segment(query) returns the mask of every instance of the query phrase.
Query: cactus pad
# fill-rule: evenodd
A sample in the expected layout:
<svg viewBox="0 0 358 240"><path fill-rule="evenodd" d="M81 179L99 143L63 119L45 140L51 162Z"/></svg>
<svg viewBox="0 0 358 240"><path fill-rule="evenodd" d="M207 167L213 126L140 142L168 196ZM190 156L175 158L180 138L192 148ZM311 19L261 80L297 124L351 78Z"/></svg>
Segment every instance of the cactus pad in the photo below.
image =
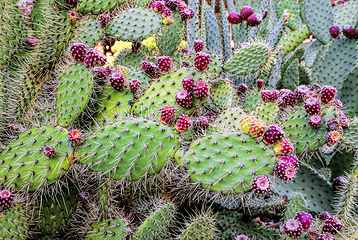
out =
<svg viewBox="0 0 358 240"><path fill-rule="evenodd" d="M9 210L2 211L2 212L0 216L0 226L1 228L0 233L0 237L3 239L11 239L26 240L27 238L27 232L29 228L29 218L26 214L26 210L25 206L18 204L14 206Z"/></svg>
<svg viewBox="0 0 358 240"><path fill-rule="evenodd" d="M101 22L91 19L88 20L83 22L81 22L80 26L77 31L78 31L78 36L76 40L87 45L91 48L94 47L101 38L103 34L103 30L100 23Z"/></svg>
<svg viewBox="0 0 358 240"><path fill-rule="evenodd" d="M47 186L57 179L61 177L61 173L69 169L72 158L71 148L68 139L68 130L59 127L45 126L44 127L34 128L20 134L18 139L12 141L2 153L0 156L0 176L5 187L19 189L25 189L29 191L34 191L43 186ZM44 155L43 150L44 145L52 146L55 150L56 154L52 159Z"/></svg>
<svg viewBox="0 0 358 240"><path fill-rule="evenodd" d="M215 84L210 95L210 97L215 106L221 110L227 109L227 108L231 106L232 102L233 89L230 83L224 80L225 81L220 81L219 83Z"/></svg>
<svg viewBox="0 0 358 240"><path fill-rule="evenodd" d="M81 150L81 157L80 162L83 164L88 164L91 170L102 173L116 180L120 180L124 178L131 180L136 180L157 173L166 165L168 161L175 153L178 143L178 139L174 136L175 132L170 128L162 124L142 119L128 119L108 125L93 133L85 142Z"/></svg>
<svg viewBox="0 0 358 240"><path fill-rule="evenodd" d="M275 160L273 151L262 143L259 143L245 134L225 132L224 134L215 133L207 137L195 141L185 155L184 165L189 171L190 178L194 181L201 182L202 187L214 192L233 193L239 193L251 189L251 181L257 176L261 175L272 174Z"/></svg>
<svg viewBox="0 0 358 240"><path fill-rule="evenodd" d="M225 70L233 74L242 76L246 76L250 74L255 74L265 69L269 69L272 59L272 52L271 47L263 43L255 42L256 43L251 43L248 47L241 49L234 53L232 58L226 63Z"/></svg>
<svg viewBox="0 0 358 240"><path fill-rule="evenodd" d="M107 37L113 38L118 40L135 42L136 41L141 41L145 39L155 33L160 29L161 21L161 17L153 11L149 9L141 8L136 8L123 12L114 18L105 30Z"/></svg>
<svg viewBox="0 0 358 240"><path fill-rule="evenodd" d="M106 219L100 222L95 222L91 224L90 228L85 237L85 239L94 240L99 240L103 239L110 240L121 239L125 239L131 232L131 230L128 225L128 221L126 219L122 219L119 217L115 217L117 218Z"/></svg>
<svg viewBox="0 0 358 240"><path fill-rule="evenodd" d="M101 1L81 0L80 0L77 7L78 11L82 13L82 14L86 14L90 13L95 14L100 14L105 12L108 10L113 10L118 4L123 2L123 0L115 0Z"/></svg>
<svg viewBox="0 0 358 240"><path fill-rule="evenodd" d="M306 201L308 209L311 211L318 213L325 211L332 213L333 209L332 206L334 193L331 184L322 176L316 171L308 165L301 162L300 165L299 171L296 172L296 177L292 181L288 182L278 179L273 183L273 188L280 196L286 195L290 197L297 191L302 191L305 195L304 197Z"/></svg>
<svg viewBox="0 0 358 240"><path fill-rule="evenodd" d="M70 66L60 78L60 84L57 90L57 99L56 106L58 110L57 114L58 118L58 123L63 126L69 126L74 121L78 118L88 105L94 90L94 84L92 79L92 75L89 69L82 65L76 64L77 65Z"/></svg>

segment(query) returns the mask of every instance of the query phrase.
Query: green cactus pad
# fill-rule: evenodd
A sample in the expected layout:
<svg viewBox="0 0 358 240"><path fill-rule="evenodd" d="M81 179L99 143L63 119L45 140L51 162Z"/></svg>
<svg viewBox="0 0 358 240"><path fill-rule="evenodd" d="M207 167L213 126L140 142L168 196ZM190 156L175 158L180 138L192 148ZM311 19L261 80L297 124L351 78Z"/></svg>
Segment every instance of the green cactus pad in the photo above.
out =
<svg viewBox="0 0 358 240"><path fill-rule="evenodd" d="M303 66L300 64L298 66L299 83L299 85L309 85L311 84L311 80L308 72L308 69L307 69Z"/></svg>
<svg viewBox="0 0 358 240"><path fill-rule="evenodd" d="M309 210L318 213L326 211L332 214L333 210L332 206L334 193L333 192L332 185L322 176L316 171L308 165L302 162L301 161L299 170L296 173L296 177L291 181L284 181L277 179L273 182L272 187L280 196L286 195L290 197L297 191L301 191L303 193Z"/></svg>
<svg viewBox="0 0 358 240"><path fill-rule="evenodd" d="M326 123L330 118L334 118L334 114L335 110L333 106L329 108L325 108L325 112L322 116L322 123L317 129L313 129L308 123L308 119L309 117L305 111L301 109L292 114L287 121L283 123L282 128L286 134L286 136L290 139L296 150L296 153L299 154L310 152L314 150L325 142L326 138Z"/></svg>
<svg viewBox="0 0 358 240"><path fill-rule="evenodd" d="M238 235L243 234L247 235L251 239L263 239L267 240L271 239L276 240L280 239L279 232L268 228L263 227L260 225L254 222L248 217L240 213L234 211L230 211L223 209L225 210L220 211L217 217L217 222L218 228L222 231L219 235L220 239L234 239Z"/></svg>
<svg viewBox="0 0 358 240"><path fill-rule="evenodd" d="M275 121L277 114L279 111L278 104L274 102L264 102L254 110L253 115L259 119L263 120L267 125L271 125Z"/></svg>
<svg viewBox="0 0 358 240"><path fill-rule="evenodd" d="M76 208L78 197L78 192L74 187L69 190L66 189L64 194L58 196L54 199L49 197L41 203L42 204L38 207L42 209L37 209L34 211L40 214L36 214L38 218L36 222L39 229L43 234L51 234L56 231L57 231L65 224L66 224L68 219L69 219Z"/></svg>
<svg viewBox="0 0 358 240"><path fill-rule="evenodd" d="M327 50L324 59L320 65L317 70L312 72L312 79L318 83L322 85L328 85L332 86L336 88L339 93L342 88L343 81L348 75L352 70L355 65L357 58L357 45L354 39L341 38L337 39L334 39Z"/></svg>
<svg viewBox="0 0 358 240"><path fill-rule="evenodd" d="M358 132L358 118L355 117L355 118L350 119L351 123L350 127L345 129L344 130L344 140L345 144L346 144L351 147L356 148L357 148L358 144L358 138L357 140Z"/></svg>
<svg viewBox="0 0 358 240"><path fill-rule="evenodd" d="M309 37L311 33L305 24L299 26L298 29L287 34L279 41L278 45L283 45L284 47L284 52L283 56L285 56L290 52L293 50L302 43L305 39Z"/></svg>
<svg viewBox="0 0 358 240"><path fill-rule="evenodd" d="M13 206L10 210L6 210L1 212L0 223L1 230L0 231L0 238L5 239L7 239L26 240L29 227L29 220L30 220L26 213L26 207L20 204Z"/></svg>
<svg viewBox="0 0 358 240"><path fill-rule="evenodd" d="M305 54L304 58L305 60L305 67L310 68L313 66L315 59L322 46L321 42L317 41L314 41L306 51Z"/></svg>
<svg viewBox="0 0 358 240"><path fill-rule="evenodd" d="M81 149L81 156L80 163L88 165L91 170L102 173L116 180L120 180L124 178L131 180L135 180L140 179L149 175L153 175L161 170L174 155L178 146L178 140L175 136L175 131L165 125L142 119L130 119L113 123L93 133L86 141Z"/></svg>
<svg viewBox="0 0 358 240"><path fill-rule="evenodd" d="M163 238L166 239L168 233L166 230L170 225L174 218L175 211L175 207L173 203L164 204L158 208L148 217L145 220L138 228L134 235L133 239L139 240L146 239L150 240L151 239Z"/></svg>
<svg viewBox="0 0 358 240"><path fill-rule="evenodd" d="M236 107L238 108L230 108L223 111L220 115L215 121L215 123L220 130L225 131L238 131L240 127L241 124L240 123L242 117L245 116L245 113L243 109Z"/></svg>
<svg viewBox="0 0 358 240"><path fill-rule="evenodd" d="M174 107L176 116L183 114L189 115L195 111L195 105L198 104L200 105L203 104L204 100L198 101L200 100L193 96L193 101L192 105L188 108L183 108L179 106L176 102L176 95L178 91L183 89L182 84L182 79L186 77L192 76L196 82L201 81L207 81L206 76L201 74L198 72L194 72L187 69L180 69L176 71L168 73L167 75L163 75L158 81L153 83L138 100L133 107L133 113L148 117L152 115L157 116L159 111L162 107L167 105Z"/></svg>
<svg viewBox="0 0 358 240"><path fill-rule="evenodd" d="M110 240L127 239L125 238L130 235L131 231L131 230L128 225L128 221L126 219L122 219L119 217L115 217L117 218L106 219L102 221L98 222L95 222L91 224L90 228L85 237L85 239L92 240L99 240L103 239Z"/></svg>
<svg viewBox="0 0 358 240"><path fill-rule="evenodd" d="M330 28L333 24L333 12L330 1L320 0L304 0L304 10L306 22L307 26L310 31L321 43L325 44L329 42L331 38L329 31Z"/></svg>
<svg viewBox="0 0 358 240"><path fill-rule="evenodd" d="M57 90L57 97L56 106L57 110L58 123L63 126L68 126L75 121L88 106L89 103L94 90L94 84L92 79L92 75L89 69L82 65L76 64L77 65L70 66L64 73L59 80L60 84Z"/></svg>
<svg viewBox="0 0 358 240"><path fill-rule="evenodd" d="M206 35L207 33L206 40L206 44L205 46L207 50L220 56L224 55L223 54L223 50L221 36L220 31L214 10L211 6L207 5L206 9L205 10L206 30Z"/></svg>
<svg viewBox="0 0 358 240"><path fill-rule="evenodd" d="M57 179L61 177L61 173L69 169L72 158L71 148L68 139L68 130L58 127L44 126L37 128L33 128L19 135L19 138L10 142L10 143L0 156L0 176L5 187L8 187L12 189L25 189L29 191L34 191L43 186L47 186ZM56 153L56 157L50 158L46 157L42 150L44 145L48 145L54 147Z"/></svg>
<svg viewBox="0 0 358 240"><path fill-rule="evenodd" d="M342 4L333 8L334 17L334 21L332 25L338 25L341 31L345 25L350 25L354 27L356 25L358 18L357 14L356 14L358 10L358 3L354 1L345 2L345 4Z"/></svg>
<svg viewBox="0 0 358 240"><path fill-rule="evenodd" d="M290 65L291 65L293 61L297 59L299 61L301 60L305 52L304 49L298 48L300 49L296 49L292 55L284 62L281 68L281 74L284 78L285 74L285 73ZM286 57L287 59L287 56Z"/></svg>
<svg viewBox="0 0 358 240"><path fill-rule="evenodd" d="M358 90L358 86L356 82L358 75L358 68L355 67L352 71L352 72L348 74L347 78L344 81L342 86L341 95L341 100L345 110L347 116L356 116L358 113L358 105L355 97Z"/></svg>
<svg viewBox="0 0 358 240"><path fill-rule="evenodd" d="M77 10L83 14L85 15L89 13L96 14L96 15L101 14L109 10L112 10L117 6L125 0L116 0L100 1L84 0L80 0L77 5Z"/></svg>
<svg viewBox="0 0 358 240"><path fill-rule="evenodd" d="M127 11L123 12L114 18L105 28L106 36L118 40L135 42L136 41L141 41L154 34L160 29L161 21L161 16L150 9L140 8L135 8Z"/></svg>
<svg viewBox="0 0 358 240"><path fill-rule="evenodd" d="M156 35L156 39L157 45L162 55L167 56L171 56L178 48L180 44L182 38L183 28L184 28L183 23L181 19L180 13L174 12L172 16L174 21L174 23L166 27L163 27L160 32Z"/></svg>
<svg viewBox="0 0 358 240"><path fill-rule="evenodd" d="M97 112L95 115L95 119L99 122L103 123L110 119L113 120L122 118L131 113L131 106L133 102L134 104L134 99L132 94L127 87L122 91L117 91L107 82L102 85L104 91L98 95L98 103L96 104Z"/></svg>
<svg viewBox="0 0 358 240"><path fill-rule="evenodd" d="M251 74L255 74L265 69L269 69L271 63L272 57L272 51L270 47L264 43L254 42L249 45L248 47L241 49L234 53L232 58L225 65L224 69L232 74L243 76L246 76Z"/></svg>
<svg viewBox="0 0 358 240"><path fill-rule="evenodd" d="M210 95L210 98L215 106L221 110L222 110L226 109L232 105L232 99L233 91L232 87L230 83L224 80L223 80L213 86L212 91Z"/></svg>
<svg viewBox="0 0 358 240"><path fill-rule="evenodd" d="M92 19L89 19L89 20L81 22L79 28L77 29L78 33L77 32L78 35L76 40L81 43L83 43L87 45L91 48L95 46L100 39L102 38L103 32L100 22Z"/></svg>
<svg viewBox="0 0 358 240"><path fill-rule="evenodd" d="M276 2L276 8L277 16L280 17L283 15L285 10L288 12L289 16L288 20L289 24L288 27L292 30L296 30L300 22L302 22L302 20L300 18L300 7L298 1L292 0L280 0Z"/></svg>
<svg viewBox="0 0 358 240"><path fill-rule="evenodd" d="M262 101L261 94L261 92L259 91L251 91L247 93L247 96L245 100L243 105L243 109L250 111L254 110L257 106L259 106Z"/></svg>
<svg viewBox="0 0 358 240"><path fill-rule="evenodd" d="M215 237L215 232L217 231L215 221L216 217L210 212L212 211L206 211L208 212L196 213L193 217L192 215L190 221L185 222L185 226L182 230L180 236L177 237L177 239L182 240L203 239L214 239Z"/></svg>
<svg viewBox="0 0 358 240"><path fill-rule="evenodd" d="M331 181L335 178L339 176L344 176L345 174L349 174L353 172L355 163L357 159L357 154L356 149L350 149L352 150L346 149L340 149L342 150L336 152L332 158L330 162L329 167L331 170Z"/></svg>
<svg viewBox="0 0 358 240"><path fill-rule="evenodd" d="M190 178L196 182L201 182L202 187L211 191L226 193L239 193L251 189L251 181L257 176L261 175L272 174L275 160L273 151L262 143L258 143L247 135L233 132L226 132L222 134L216 133L204 138L199 139L192 143L190 148L185 155L184 166L188 169Z"/></svg>
<svg viewBox="0 0 358 240"><path fill-rule="evenodd" d="M286 208L285 211L284 217L284 221L286 221L290 219L294 219L297 213L298 212L303 211L301 212L306 212L307 210L306 205L306 201L303 194L299 192L296 192L292 193L289 203Z"/></svg>
<svg viewBox="0 0 358 240"><path fill-rule="evenodd" d="M282 88L287 89L291 89L289 90L294 91L299 84L299 80L298 69L299 62L298 59L295 59L289 66L286 71L282 80Z"/></svg>

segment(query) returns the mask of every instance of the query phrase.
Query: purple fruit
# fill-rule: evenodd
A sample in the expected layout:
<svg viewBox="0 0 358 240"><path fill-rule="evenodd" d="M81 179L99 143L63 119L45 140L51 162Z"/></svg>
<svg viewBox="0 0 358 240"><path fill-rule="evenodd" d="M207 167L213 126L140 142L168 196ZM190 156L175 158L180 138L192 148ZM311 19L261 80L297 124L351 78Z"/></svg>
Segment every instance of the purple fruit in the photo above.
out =
<svg viewBox="0 0 358 240"><path fill-rule="evenodd" d="M358 39L358 29L356 29L354 33L354 38L357 39Z"/></svg>
<svg viewBox="0 0 358 240"><path fill-rule="evenodd" d="M294 219L291 219L287 221L284 226L284 229L287 235L291 238L298 238L302 235L303 231L302 224L298 221Z"/></svg>
<svg viewBox="0 0 358 240"><path fill-rule="evenodd" d="M242 20L242 19L239 14L235 12L231 12L228 16L228 19L229 23L234 24L239 24Z"/></svg>
<svg viewBox="0 0 358 240"><path fill-rule="evenodd" d="M321 117L318 115L312 115L311 117L310 115L309 121L309 125L313 128L318 128L321 124Z"/></svg>
<svg viewBox="0 0 358 240"><path fill-rule="evenodd" d="M347 179L342 176L338 176L340 177L337 177L333 180L332 185L333 189L336 190L340 189L346 185L348 184L348 183Z"/></svg>
<svg viewBox="0 0 358 240"><path fill-rule="evenodd" d="M238 95L245 93L248 89L249 88L245 85L247 84L241 83L238 88L237 91Z"/></svg>
<svg viewBox="0 0 358 240"><path fill-rule="evenodd" d="M259 194L263 194L267 193L270 189L270 180L265 176L259 176L255 178L252 183L252 189L253 189L255 193Z"/></svg>
<svg viewBox="0 0 358 240"><path fill-rule="evenodd" d="M332 234L335 234L342 229L343 225L341 221L336 217L329 217L331 218L327 219L322 228L322 232L328 232Z"/></svg>
<svg viewBox="0 0 358 240"><path fill-rule="evenodd" d="M338 120L337 120L334 118L330 118L327 122L327 129L328 131L332 131L336 130L339 126L339 124Z"/></svg>
<svg viewBox="0 0 358 240"><path fill-rule="evenodd" d="M319 219L323 221L326 220L330 218L330 214L327 212L323 212L319 215Z"/></svg>
<svg viewBox="0 0 358 240"><path fill-rule="evenodd" d="M263 20L262 16L258 13L254 13L248 17L247 20L247 24L252 27L258 26L262 21Z"/></svg>
<svg viewBox="0 0 358 240"><path fill-rule="evenodd" d="M252 7L248 6L243 6L241 10L240 15L242 18L246 20L248 17L254 13L254 9Z"/></svg>
<svg viewBox="0 0 358 240"><path fill-rule="evenodd" d="M350 25L345 25L343 28L343 35L348 38L353 38L354 34L354 30L352 26Z"/></svg>
<svg viewBox="0 0 358 240"><path fill-rule="evenodd" d="M305 101L304 105L306 112L311 115L317 114L319 113L321 109L321 105L320 101L316 98L309 98Z"/></svg>
<svg viewBox="0 0 358 240"><path fill-rule="evenodd" d="M201 52L203 50L204 46L204 42L200 40L195 40L194 43L194 50L197 52Z"/></svg>
<svg viewBox="0 0 358 240"><path fill-rule="evenodd" d="M268 10L266 9L263 16L263 21L268 15Z"/></svg>
<svg viewBox="0 0 358 240"><path fill-rule="evenodd" d="M339 35L340 31L339 26L335 25L331 26L333 27L330 27L329 31L331 36L334 38L337 38Z"/></svg>
<svg viewBox="0 0 358 240"><path fill-rule="evenodd" d="M312 217L309 213L303 212L301 211L296 214L295 219L299 221L302 224L302 228L305 230L309 228L312 222Z"/></svg>
<svg viewBox="0 0 358 240"><path fill-rule="evenodd" d="M306 99L306 96L309 91L309 88L308 87L304 85L301 85L297 87L294 92L295 96L298 101L302 101Z"/></svg>

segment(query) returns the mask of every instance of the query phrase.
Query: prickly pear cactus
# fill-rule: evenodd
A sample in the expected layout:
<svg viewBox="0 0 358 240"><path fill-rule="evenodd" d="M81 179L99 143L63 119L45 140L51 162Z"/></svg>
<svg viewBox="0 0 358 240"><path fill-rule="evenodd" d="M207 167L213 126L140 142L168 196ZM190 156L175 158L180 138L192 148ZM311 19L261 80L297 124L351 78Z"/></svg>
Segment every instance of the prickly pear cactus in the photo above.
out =
<svg viewBox="0 0 358 240"><path fill-rule="evenodd" d="M178 140L175 133L171 128L159 123L143 119L124 119L115 123L111 123L96 131L88 138L81 149L80 156L80 162L89 166L91 170L101 173L116 180L120 180L124 178L130 180L137 180L154 174L160 171L174 155L178 147Z"/></svg>
<svg viewBox="0 0 358 240"><path fill-rule="evenodd" d="M132 231L130 227L128 225L128 220L125 219L120 217L116 217L114 218L106 219L102 221L98 222L95 222L91 224L90 228L85 237L85 239L121 239L125 238L130 235L131 231Z"/></svg>
<svg viewBox="0 0 358 240"><path fill-rule="evenodd" d="M0 169L2 182L3 186L14 189L29 191L35 191L41 188L50 186L53 182L61 177L69 168L74 157L69 139L69 132L65 129L60 127L45 126L41 127L33 128L20 134L18 138L10 142L6 149L0 155L1 162ZM49 157L45 155L44 151L47 146L54 148L54 156Z"/></svg>

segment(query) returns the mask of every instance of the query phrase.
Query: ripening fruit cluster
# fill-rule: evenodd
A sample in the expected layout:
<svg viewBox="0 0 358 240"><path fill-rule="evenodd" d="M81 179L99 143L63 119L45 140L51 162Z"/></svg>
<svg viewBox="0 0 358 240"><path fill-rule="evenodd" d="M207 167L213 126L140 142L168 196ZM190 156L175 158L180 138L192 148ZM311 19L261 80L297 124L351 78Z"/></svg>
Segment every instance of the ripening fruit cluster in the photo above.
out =
<svg viewBox="0 0 358 240"><path fill-rule="evenodd" d="M268 10L265 10L264 15L265 16L260 16L262 15L258 13L254 13L254 9L252 7L248 6L243 6L239 14L236 12L231 12L228 16L228 21L232 24L238 24L242 22L242 21L246 21L247 24L252 27L258 26L267 16L268 14Z"/></svg>

